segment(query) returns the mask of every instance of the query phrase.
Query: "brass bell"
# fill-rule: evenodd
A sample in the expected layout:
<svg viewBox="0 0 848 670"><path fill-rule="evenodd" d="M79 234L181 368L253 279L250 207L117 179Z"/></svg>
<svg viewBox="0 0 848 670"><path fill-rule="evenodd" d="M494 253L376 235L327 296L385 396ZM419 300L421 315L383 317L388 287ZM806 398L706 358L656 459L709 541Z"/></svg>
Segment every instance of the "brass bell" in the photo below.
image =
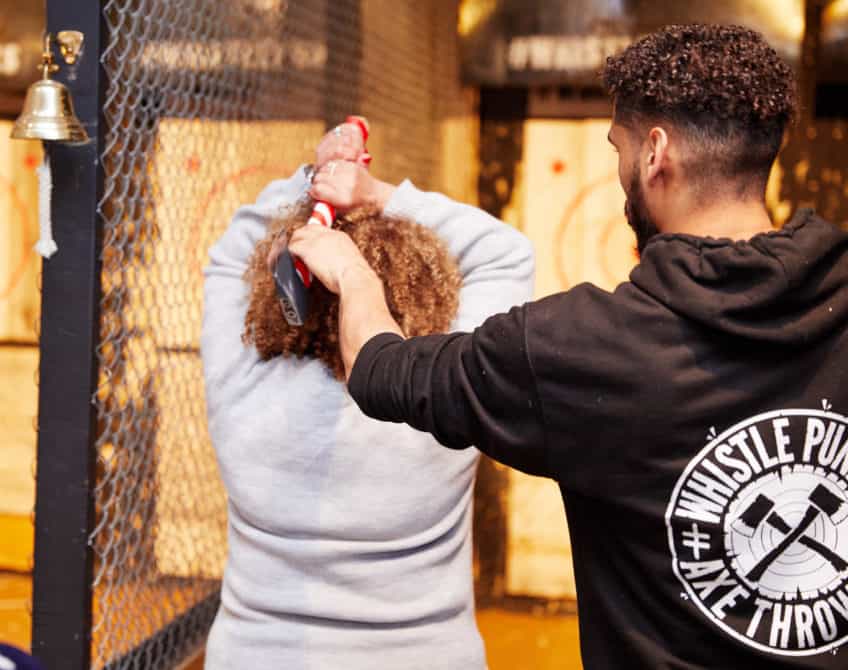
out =
<svg viewBox="0 0 848 670"><path fill-rule="evenodd" d="M87 133L75 114L69 90L62 84L50 79L50 73L59 69L54 63L50 45L50 34L45 37L44 50L42 54L42 62L39 67L42 71L42 79L31 85L28 89L22 113L15 122L11 135L12 139L34 139L52 141L84 142L89 140Z"/></svg>

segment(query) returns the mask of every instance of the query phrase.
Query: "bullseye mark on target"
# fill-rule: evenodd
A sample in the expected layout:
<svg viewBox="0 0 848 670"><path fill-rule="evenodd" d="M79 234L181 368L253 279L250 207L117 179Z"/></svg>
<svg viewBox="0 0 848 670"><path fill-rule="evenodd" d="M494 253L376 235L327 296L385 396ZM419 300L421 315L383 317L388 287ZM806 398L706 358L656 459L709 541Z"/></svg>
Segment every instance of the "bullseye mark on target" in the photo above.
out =
<svg viewBox="0 0 848 670"><path fill-rule="evenodd" d="M565 242L566 234L575 222L576 214L597 191L609 186L618 187L618 172L614 171L599 179L590 183L578 192L576 196L566 206L563 216L554 236L555 254L555 268L561 289L570 288L573 284L566 269L565 250L566 246ZM606 281L611 285L616 285L621 279L621 268L609 266L613 256L610 252L612 235L624 225L623 216L615 216L604 221L593 261L602 269Z"/></svg>

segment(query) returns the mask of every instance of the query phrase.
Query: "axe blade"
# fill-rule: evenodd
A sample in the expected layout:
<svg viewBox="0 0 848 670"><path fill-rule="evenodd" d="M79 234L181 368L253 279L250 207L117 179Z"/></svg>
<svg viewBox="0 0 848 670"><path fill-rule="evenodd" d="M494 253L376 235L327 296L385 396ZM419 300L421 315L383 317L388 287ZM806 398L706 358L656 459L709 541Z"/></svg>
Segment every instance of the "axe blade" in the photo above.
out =
<svg viewBox="0 0 848 670"><path fill-rule="evenodd" d="M812 503L831 519L834 524L838 524L848 516L848 506L842 498L834 493L827 487L819 483L809 495L809 501Z"/></svg>
<svg viewBox="0 0 848 670"><path fill-rule="evenodd" d="M756 498L731 525L732 529L751 539L761 523L774 507L775 503L763 494L759 494Z"/></svg>
<svg viewBox="0 0 848 670"><path fill-rule="evenodd" d="M298 273L293 259L288 249L284 249L276 261L273 274L278 295L284 316L289 325L296 326L302 326L308 312L309 304L309 293Z"/></svg>

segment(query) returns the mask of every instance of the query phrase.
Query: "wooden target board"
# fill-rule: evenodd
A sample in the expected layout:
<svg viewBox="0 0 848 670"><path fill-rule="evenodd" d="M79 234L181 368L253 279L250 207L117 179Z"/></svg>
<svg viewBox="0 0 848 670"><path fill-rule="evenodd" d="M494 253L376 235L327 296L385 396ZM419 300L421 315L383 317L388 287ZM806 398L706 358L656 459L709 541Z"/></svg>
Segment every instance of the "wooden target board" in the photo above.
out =
<svg viewBox="0 0 848 670"><path fill-rule="evenodd" d="M523 200L519 205L522 231L532 240L536 253L536 297L540 298L572 287L584 281L610 291L627 278L636 263L635 237L626 222L624 211L625 196L619 183L617 157L606 139L610 124L608 119L584 120L528 120L524 126ZM506 589L509 594L556 598L576 597L570 545L560 492L554 481L534 477L510 470L508 502L508 533Z"/></svg>
<svg viewBox="0 0 848 670"><path fill-rule="evenodd" d="M9 137L13 122L0 120L0 251L0 380L0 466L0 568L28 570L32 549L30 516L34 508L35 488L33 469L36 451L36 433L34 425L37 408L37 385L35 379L38 366L37 323L40 312L38 281L40 258L32 248L38 238L37 183L35 169L42 161L41 145L37 142L12 141Z"/></svg>
<svg viewBox="0 0 848 670"><path fill-rule="evenodd" d="M43 161L40 142L11 140L9 136L13 123L9 121L0 121L0 219L3 223L0 227L0 342L36 343L36 322L39 317L40 298L37 283L37 276L40 269L40 258L32 248L38 238L38 190L35 169Z"/></svg>

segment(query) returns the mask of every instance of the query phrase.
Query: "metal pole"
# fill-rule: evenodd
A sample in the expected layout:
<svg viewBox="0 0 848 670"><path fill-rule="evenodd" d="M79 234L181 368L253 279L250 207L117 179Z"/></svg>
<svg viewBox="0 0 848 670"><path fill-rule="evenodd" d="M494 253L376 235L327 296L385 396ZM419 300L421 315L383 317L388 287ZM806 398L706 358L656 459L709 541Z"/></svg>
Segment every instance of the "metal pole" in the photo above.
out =
<svg viewBox="0 0 848 670"><path fill-rule="evenodd" d="M77 114L92 139L85 145L52 144L48 150L53 179L52 218L58 253L43 263L39 391L32 650L47 668L85 670L90 666L91 643L93 554L89 542L94 516L96 412L92 400L97 384L96 346L99 340L100 264L102 225L97 210L103 187L103 172L99 158L103 135L101 115L105 79L99 61L105 30L100 0L47 0L47 31L54 35L60 30L79 30L85 34L84 52L72 70L53 49L61 68L55 76L69 87Z"/></svg>

